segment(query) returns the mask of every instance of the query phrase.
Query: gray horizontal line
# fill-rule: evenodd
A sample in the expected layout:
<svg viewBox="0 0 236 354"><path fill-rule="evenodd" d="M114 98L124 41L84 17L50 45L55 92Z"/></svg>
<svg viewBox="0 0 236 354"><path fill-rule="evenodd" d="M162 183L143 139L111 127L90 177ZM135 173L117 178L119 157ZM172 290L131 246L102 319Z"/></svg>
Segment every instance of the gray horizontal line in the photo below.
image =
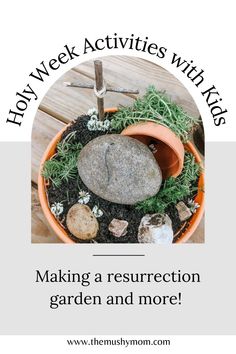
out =
<svg viewBox="0 0 236 354"><path fill-rule="evenodd" d="M126 256L130 257L135 256L142 257L140 256L145 256L145 254L93 254L93 256L106 256L104 257L109 256L109 257L112 256L110 257L115 256Z"/></svg>

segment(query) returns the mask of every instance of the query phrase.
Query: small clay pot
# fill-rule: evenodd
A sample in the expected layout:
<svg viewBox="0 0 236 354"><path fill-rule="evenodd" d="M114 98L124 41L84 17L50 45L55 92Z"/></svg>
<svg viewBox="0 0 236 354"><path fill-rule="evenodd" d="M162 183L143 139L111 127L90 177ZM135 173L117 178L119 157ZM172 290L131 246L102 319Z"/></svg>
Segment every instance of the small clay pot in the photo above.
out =
<svg viewBox="0 0 236 354"><path fill-rule="evenodd" d="M158 163L162 171L163 178L165 179L171 176L176 177L181 173L183 167L184 159L184 147L182 143L178 137L168 128L159 124L152 122L145 122L143 123L139 123L129 126L120 133L120 134L132 137L142 142L151 148L152 152Z"/></svg>

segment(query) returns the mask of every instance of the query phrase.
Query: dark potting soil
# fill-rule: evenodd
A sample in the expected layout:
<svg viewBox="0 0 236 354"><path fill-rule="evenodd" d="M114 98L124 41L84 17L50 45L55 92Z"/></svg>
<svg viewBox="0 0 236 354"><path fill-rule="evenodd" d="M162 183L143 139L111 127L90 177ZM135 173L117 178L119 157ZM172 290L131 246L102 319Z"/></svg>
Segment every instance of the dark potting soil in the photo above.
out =
<svg viewBox="0 0 236 354"><path fill-rule="evenodd" d="M134 206L124 205L113 203L105 200L92 193L83 183L78 174L77 178L71 179L67 182L62 180L61 186L57 188L50 184L47 191L49 203L51 205L55 202L62 202L64 209L59 219L70 237L77 243L93 243L94 241L98 243L138 243L137 235L140 222L145 213L134 208ZM79 194L79 190L89 192L90 196L90 201L86 204L92 209L96 205L103 211L103 215L97 219L99 223L99 231L97 235L93 240L87 241L83 241L78 239L71 234L67 228L66 223L66 216L71 206L78 202ZM63 140L71 132L76 131L75 139L84 146L90 141L98 136L106 134L105 132L97 131L89 131L87 128L87 123L89 119L89 116L85 115L79 117L68 127L62 135L61 140ZM119 238L115 237L109 232L108 227L113 218L125 220L129 223L126 235ZM181 225L177 210L174 205L167 209L166 212L172 220L172 225L174 234L180 229ZM173 241L175 242L180 235Z"/></svg>

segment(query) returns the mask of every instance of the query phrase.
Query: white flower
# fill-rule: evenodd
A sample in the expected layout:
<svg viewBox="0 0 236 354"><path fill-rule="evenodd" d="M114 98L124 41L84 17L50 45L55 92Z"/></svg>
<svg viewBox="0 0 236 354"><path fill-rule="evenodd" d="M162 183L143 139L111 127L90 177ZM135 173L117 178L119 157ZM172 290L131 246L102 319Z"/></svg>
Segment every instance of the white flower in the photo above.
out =
<svg viewBox="0 0 236 354"><path fill-rule="evenodd" d="M106 131L107 130L108 130L110 126L110 122L107 118L105 121L104 119L103 125Z"/></svg>
<svg viewBox="0 0 236 354"><path fill-rule="evenodd" d="M91 114L90 121L97 121L98 119L97 115L93 114L92 116Z"/></svg>
<svg viewBox="0 0 236 354"><path fill-rule="evenodd" d="M197 209L201 206L193 200L191 199L189 199L187 203L189 207L190 210L193 214L196 213Z"/></svg>
<svg viewBox="0 0 236 354"><path fill-rule="evenodd" d="M51 207L51 211L55 217L58 217L63 211L64 210L63 205L61 202L57 202L53 203Z"/></svg>
<svg viewBox="0 0 236 354"><path fill-rule="evenodd" d="M78 203L83 204L87 204L89 202L90 198L91 197L89 193L84 191L80 191L79 194L80 198L79 196Z"/></svg>
<svg viewBox="0 0 236 354"><path fill-rule="evenodd" d="M96 129L99 131L102 131L103 129L103 122L101 121L97 121L96 125Z"/></svg>
<svg viewBox="0 0 236 354"><path fill-rule="evenodd" d="M87 127L89 131L93 131L97 130L96 123L97 122L93 120L89 120L87 124Z"/></svg>
<svg viewBox="0 0 236 354"><path fill-rule="evenodd" d="M97 109L96 108L92 108L88 110L87 114L90 116L94 115L93 114L97 115L98 113Z"/></svg>
<svg viewBox="0 0 236 354"><path fill-rule="evenodd" d="M93 213L96 218L98 218L102 216L103 214L102 210L97 207L99 206L95 205L92 210Z"/></svg>
<svg viewBox="0 0 236 354"><path fill-rule="evenodd" d="M105 131L109 130L110 125L110 121L107 119L103 121L98 120L98 116L95 114L93 112L87 124L87 127L89 131Z"/></svg>

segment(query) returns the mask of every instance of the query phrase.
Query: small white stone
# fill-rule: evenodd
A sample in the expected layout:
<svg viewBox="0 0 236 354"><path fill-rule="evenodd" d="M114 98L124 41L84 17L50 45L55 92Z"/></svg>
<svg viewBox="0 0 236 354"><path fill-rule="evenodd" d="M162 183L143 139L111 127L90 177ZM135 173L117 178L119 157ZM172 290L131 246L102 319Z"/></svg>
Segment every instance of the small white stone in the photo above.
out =
<svg viewBox="0 0 236 354"><path fill-rule="evenodd" d="M144 216L141 220L138 231L138 239L139 243L145 243L166 244L172 244L174 235L173 233L172 224L171 220L167 214L162 214L156 213L158 214L148 214Z"/></svg>

